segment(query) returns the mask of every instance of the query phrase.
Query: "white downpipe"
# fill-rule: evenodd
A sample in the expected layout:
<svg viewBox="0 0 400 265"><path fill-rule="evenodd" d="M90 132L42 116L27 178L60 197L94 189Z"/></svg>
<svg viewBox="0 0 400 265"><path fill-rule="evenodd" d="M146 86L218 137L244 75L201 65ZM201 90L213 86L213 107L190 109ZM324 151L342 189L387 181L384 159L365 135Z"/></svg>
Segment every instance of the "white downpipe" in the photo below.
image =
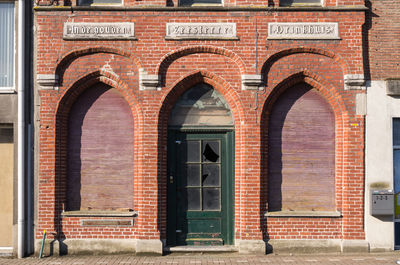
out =
<svg viewBox="0 0 400 265"><path fill-rule="evenodd" d="M25 67L25 29L24 0L18 0L18 46L17 50L18 62L17 84L18 110L18 143L17 141L18 149L18 155L17 153L18 161L18 211L18 258L23 258L25 255L25 101L24 99L25 95L24 91Z"/></svg>

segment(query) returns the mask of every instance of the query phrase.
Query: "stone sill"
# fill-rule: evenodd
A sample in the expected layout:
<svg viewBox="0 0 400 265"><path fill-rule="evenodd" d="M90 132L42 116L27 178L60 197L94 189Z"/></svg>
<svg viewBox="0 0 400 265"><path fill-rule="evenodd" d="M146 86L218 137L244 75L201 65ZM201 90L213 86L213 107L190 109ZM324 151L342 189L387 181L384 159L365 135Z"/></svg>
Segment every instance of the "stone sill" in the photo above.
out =
<svg viewBox="0 0 400 265"><path fill-rule="evenodd" d="M302 12L306 11L315 12L336 12L345 11L352 12L359 11L364 12L368 10L367 7L359 5L360 6L330 6L326 7L316 6L275 7L261 6L234 6L230 7L216 6L201 6L179 7L146 6L137 6L133 7L123 6L38 6L34 7L34 11L66 11L70 12L77 11L126 11L161 12L201 12L205 11L226 12L240 12L244 11L255 12Z"/></svg>
<svg viewBox="0 0 400 265"><path fill-rule="evenodd" d="M136 211L66 211L61 214L64 217L137 217L138 215Z"/></svg>
<svg viewBox="0 0 400 265"><path fill-rule="evenodd" d="M265 216L269 218L280 217L287 217L285 218L294 217L306 217L321 218L319 217L338 218L343 216L340 212L332 211L275 211L273 212L269 212L265 213Z"/></svg>

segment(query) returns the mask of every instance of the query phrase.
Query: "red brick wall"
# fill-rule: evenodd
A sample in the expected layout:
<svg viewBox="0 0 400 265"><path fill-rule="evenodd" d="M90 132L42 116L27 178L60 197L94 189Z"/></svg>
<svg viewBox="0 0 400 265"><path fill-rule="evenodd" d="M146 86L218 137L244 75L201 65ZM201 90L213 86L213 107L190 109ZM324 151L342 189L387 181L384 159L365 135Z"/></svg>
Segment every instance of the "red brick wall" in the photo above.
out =
<svg viewBox="0 0 400 265"><path fill-rule="evenodd" d="M289 238L329 238L364 239L363 214L364 160L364 117L355 115L355 95L361 91L345 91L343 87L343 74L363 74L363 68L361 27L364 21L364 13L359 11L303 12L263 12L259 11L215 12L100 11L71 11L44 10L36 12L37 42L37 59L36 70L38 74L59 74L60 80L59 90L40 90L40 101L39 174L38 179L39 191L37 231L47 230L69 238L106 237L154 239L166 237L166 222L167 119L174 104L182 93L196 83L205 82L211 85L222 94L231 108L235 126L235 239ZM102 82L115 88L128 102L134 121L134 163L133 184L135 209L139 214L132 227L81 227L78 217L64 217L60 222L62 206L66 198L66 170L67 124L70 108L81 92L98 82ZM300 82L305 82L315 88L330 105L335 115L335 208L343 214L342 218L293 218L281 220L264 218L268 195L268 120L270 103L286 89ZM63 22L135 22L136 41L62 41ZM221 41L212 40L200 41L169 41L164 39L166 22L236 22L239 40ZM339 22L341 40L318 41L286 40L266 40L268 22ZM150 74L160 74L165 81L159 91L139 91L138 72L141 67ZM262 74L267 82L263 91L245 91L241 89L241 74ZM318 231L310 228L310 222L317 223ZM345 1L350 5L356 1Z"/></svg>
<svg viewBox="0 0 400 265"><path fill-rule="evenodd" d="M370 80L382 80L388 78L400 77L400 12L400 1L381 0L383 1L374 0L372 1L366 1L366 5L370 7L370 12L367 13L367 21L366 26L364 29L368 37L365 48L367 51L366 63L370 68Z"/></svg>

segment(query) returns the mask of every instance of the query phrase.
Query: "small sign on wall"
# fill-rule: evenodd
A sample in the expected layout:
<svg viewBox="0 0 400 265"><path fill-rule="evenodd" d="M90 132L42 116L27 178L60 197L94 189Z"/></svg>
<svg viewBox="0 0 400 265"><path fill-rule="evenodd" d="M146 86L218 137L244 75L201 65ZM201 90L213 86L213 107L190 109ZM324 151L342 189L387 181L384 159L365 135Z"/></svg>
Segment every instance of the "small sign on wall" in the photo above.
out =
<svg viewBox="0 0 400 265"><path fill-rule="evenodd" d="M63 35L63 39L70 40L97 40L102 39L119 40L128 39L130 40L135 39L134 23L130 22L116 23L83 23L66 22L64 25Z"/></svg>
<svg viewBox="0 0 400 265"><path fill-rule="evenodd" d="M230 39L237 39L236 32L236 23L166 23L166 39L174 40L189 39L219 39L223 40Z"/></svg>
<svg viewBox="0 0 400 265"><path fill-rule="evenodd" d="M338 23L327 23L321 22L323 23L268 23L268 39L314 39L321 40L319 39L328 40L335 40L340 39L339 34Z"/></svg>

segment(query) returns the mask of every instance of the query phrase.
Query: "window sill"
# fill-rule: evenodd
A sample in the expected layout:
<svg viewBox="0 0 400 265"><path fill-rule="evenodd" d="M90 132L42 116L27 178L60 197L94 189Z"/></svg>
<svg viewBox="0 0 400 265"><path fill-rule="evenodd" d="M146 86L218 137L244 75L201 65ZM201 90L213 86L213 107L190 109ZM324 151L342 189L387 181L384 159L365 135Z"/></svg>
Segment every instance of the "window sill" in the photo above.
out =
<svg viewBox="0 0 400 265"><path fill-rule="evenodd" d="M17 91L13 88L4 87L0 87L0 94L16 94Z"/></svg>
<svg viewBox="0 0 400 265"><path fill-rule="evenodd" d="M324 7L320 4L322 3L293 3L295 4L289 4L287 5L283 4L279 6L281 7Z"/></svg>
<svg viewBox="0 0 400 265"><path fill-rule="evenodd" d="M332 211L275 211L273 212L269 212L265 213L265 216L269 218L280 217L311 217L318 218L323 217L334 218L338 218L343 216L340 212Z"/></svg>
<svg viewBox="0 0 400 265"><path fill-rule="evenodd" d="M66 211L61 214L64 217L137 217L139 214L135 211L91 211L85 210L87 211Z"/></svg>

